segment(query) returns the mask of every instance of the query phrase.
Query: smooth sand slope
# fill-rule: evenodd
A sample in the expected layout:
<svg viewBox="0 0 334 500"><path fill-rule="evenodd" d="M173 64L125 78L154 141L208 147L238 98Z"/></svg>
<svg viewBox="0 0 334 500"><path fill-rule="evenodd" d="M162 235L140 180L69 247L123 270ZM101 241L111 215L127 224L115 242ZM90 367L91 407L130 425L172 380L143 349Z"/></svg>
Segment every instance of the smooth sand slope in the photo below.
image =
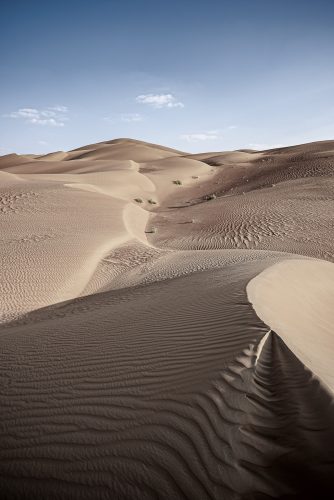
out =
<svg viewBox="0 0 334 500"><path fill-rule="evenodd" d="M239 500L330 498L334 487L334 411L333 326L334 282L333 195L334 142L322 142L262 152L249 151L219 152L194 155L138 141L121 139L45 155L9 155L0 157L1 290L0 303L0 499L95 499L125 500L140 499Z"/></svg>

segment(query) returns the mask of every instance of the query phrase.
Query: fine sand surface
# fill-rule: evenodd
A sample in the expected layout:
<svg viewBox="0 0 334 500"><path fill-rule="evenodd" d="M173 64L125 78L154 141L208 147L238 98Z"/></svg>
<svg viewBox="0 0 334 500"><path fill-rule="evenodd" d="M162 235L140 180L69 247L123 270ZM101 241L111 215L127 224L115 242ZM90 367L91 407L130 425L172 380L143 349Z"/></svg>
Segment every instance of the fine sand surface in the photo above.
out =
<svg viewBox="0 0 334 500"><path fill-rule="evenodd" d="M198 500L330 499L334 488L334 142L327 141L266 151L213 152L194 155L130 139L119 139L46 155L7 155L0 158L0 287L0 500L94 500L181 499Z"/></svg>

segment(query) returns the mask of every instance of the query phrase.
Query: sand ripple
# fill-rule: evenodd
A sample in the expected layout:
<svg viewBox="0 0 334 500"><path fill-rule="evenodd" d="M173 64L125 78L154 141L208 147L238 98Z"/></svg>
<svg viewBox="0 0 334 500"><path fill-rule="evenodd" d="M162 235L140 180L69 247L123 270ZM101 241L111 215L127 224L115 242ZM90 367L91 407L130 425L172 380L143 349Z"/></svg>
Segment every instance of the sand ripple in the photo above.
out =
<svg viewBox="0 0 334 500"><path fill-rule="evenodd" d="M333 205L333 142L318 143L262 152L248 151L192 155L146 143L121 139L42 156L9 155L0 159L2 181L0 198L1 254L0 405L0 500L134 500L138 499L243 500L331 498L334 485L334 429L332 309L333 264L315 259L334 260L332 209Z"/></svg>

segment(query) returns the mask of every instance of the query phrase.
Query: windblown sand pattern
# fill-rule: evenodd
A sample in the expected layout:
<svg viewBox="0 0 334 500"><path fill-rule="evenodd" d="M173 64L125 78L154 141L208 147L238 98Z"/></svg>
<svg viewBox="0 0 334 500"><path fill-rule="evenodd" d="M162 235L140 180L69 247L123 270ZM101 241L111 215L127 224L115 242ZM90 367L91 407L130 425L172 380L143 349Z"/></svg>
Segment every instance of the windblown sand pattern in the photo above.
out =
<svg viewBox="0 0 334 500"><path fill-rule="evenodd" d="M333 331L334 275L333 200L334 142L325 142L261 152L245 151L192 155L151 144L122 139L42 156L7 155L0 158L1 286L0 373L0 499L130 500L135 499L243 500L331 498L334 485L334 344Z"/></svg>

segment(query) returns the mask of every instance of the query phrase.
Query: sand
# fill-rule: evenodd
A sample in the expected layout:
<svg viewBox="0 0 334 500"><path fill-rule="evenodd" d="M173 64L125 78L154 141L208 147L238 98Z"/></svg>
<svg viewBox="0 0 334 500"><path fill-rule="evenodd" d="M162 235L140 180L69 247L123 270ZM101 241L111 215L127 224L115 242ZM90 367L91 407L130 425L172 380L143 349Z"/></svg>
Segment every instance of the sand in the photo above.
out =
<svg viewBox="0 0 334 500"><path fill-rule="evenodd" d="M0 303L0 499L177 499L204 500L330 498L333 489L334 441L333 297L334 293L333 184L334 142L328 141L266 151L213 152L194 155L139 141L120 139L41 156L15 154L0 157L1 290Z"/></svg>
<svg viewBox="0 0 334 500"><path fill-rule="evenodd" d="M247 294L258 316L283 339L286 344L313 373L334 392L334 373L332 366L334 355L334 334L333 330L334 320L334 265L328 262L320 261L290 260L281 262L265 270L250 282L247 287Z"/></svg>

